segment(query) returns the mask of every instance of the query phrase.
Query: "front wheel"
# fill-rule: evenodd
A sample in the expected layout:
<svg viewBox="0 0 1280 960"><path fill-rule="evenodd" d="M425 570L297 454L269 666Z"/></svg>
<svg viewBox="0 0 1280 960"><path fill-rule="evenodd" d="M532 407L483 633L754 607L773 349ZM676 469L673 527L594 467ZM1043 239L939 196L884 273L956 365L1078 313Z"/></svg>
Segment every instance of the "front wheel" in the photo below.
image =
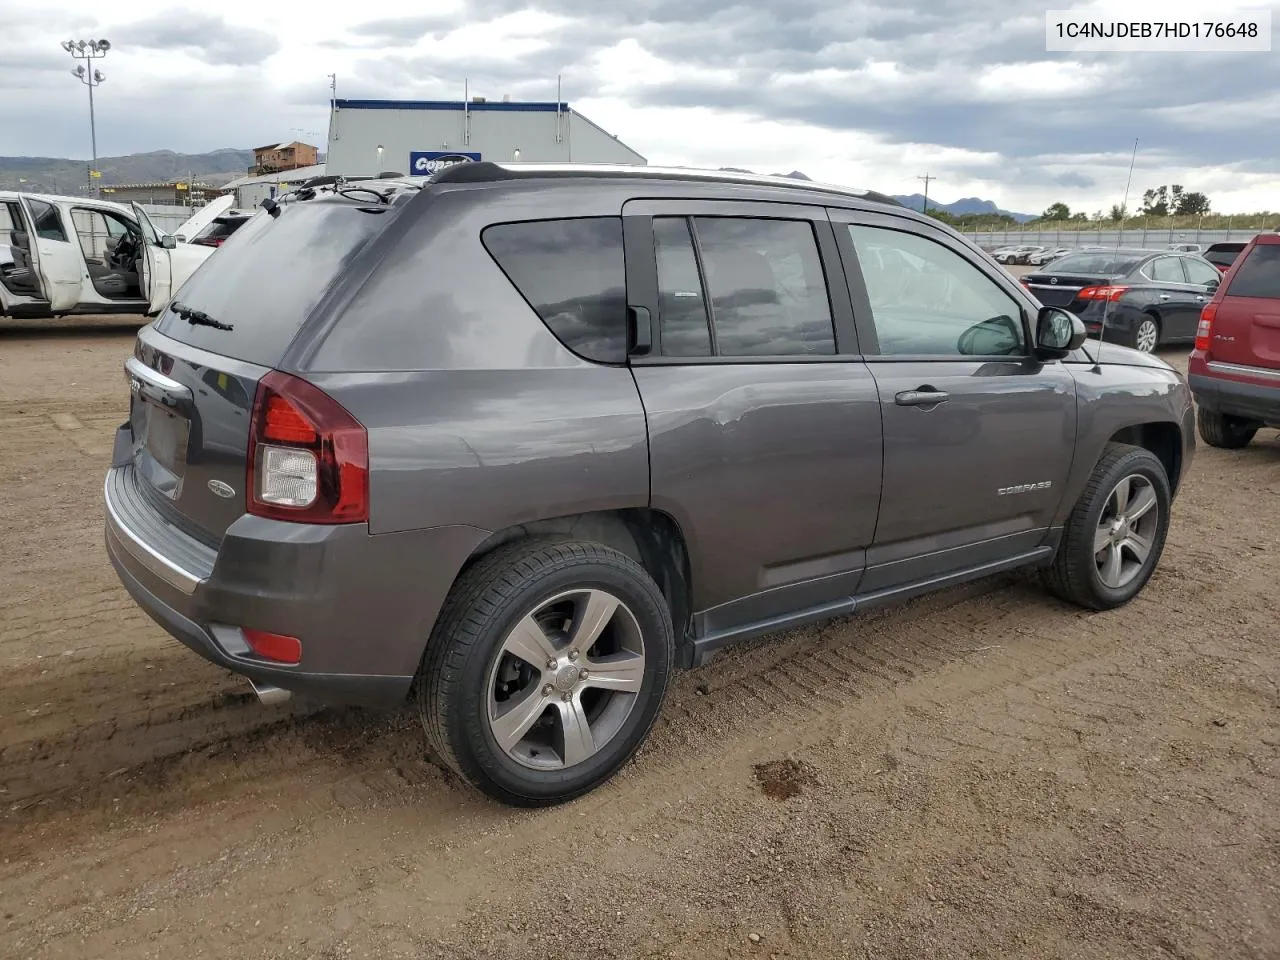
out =
<svg viewBox="0 0 1280 960"><path fill-rule="evenodd" d="M644 741L661 708L673 660L674 636L669 610L657 585L640 564L610 547L590 542L534 540L507 545L484 557L459 578L431 637L419 687L419 705L429 745L444 763L492 798L520 807L560 803L588 792L612 777Z"/></svg>
<svg viewBox="0 0 1280 960"><path fill-rule="evenodd" d="M1141 591L1155 570L1165 542L1170 520L1171 489L1163 463L1147 449L1120 444L1109 444L1096 466L1084 491L1068 519L1055 560L1045 573L1046 584L1059 598L1092 610L1112 609L1128 603Z"/></svg>
<svg viewBox="0 0 1280 960"><path fill-rule="evenodd" d="M1254 437L1259 427L1257 422L1199 407L1197 411L1197 424L1200 435L1207 445L1224 449L1239 449L1248 445Z"/></svg>

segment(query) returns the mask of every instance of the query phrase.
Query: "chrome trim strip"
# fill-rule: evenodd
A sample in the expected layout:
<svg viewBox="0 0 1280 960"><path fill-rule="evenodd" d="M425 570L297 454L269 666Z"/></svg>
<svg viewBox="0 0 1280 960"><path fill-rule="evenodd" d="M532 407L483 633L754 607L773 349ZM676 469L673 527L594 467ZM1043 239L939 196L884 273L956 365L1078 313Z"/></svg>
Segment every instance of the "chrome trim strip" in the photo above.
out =
<svg viewBox="0 0 1280 960"><path fill-rule="evenodd" d="M1218 361L1209 361L1206 366L1212 371L1223 374L1255 377L1259 378L1280 380L1280 369L1261 368Z"/></svg>
<svg viewBox="0 0 1280 960"><path fill-rule="evenodd" d="M135 357L129 357L124 364L126 379L133 380L181 399L189 399L191 395L191 390L184 385L148 367Z"/></svg>
<svg viewBox="0 0 1280 960"><path fill-rule="evenodd" d="M185 595L191 596L203 580L158 552L125 525L112 502L110 493L111 473L108 473L104 486L104 499L107 529L120 546L148 570Z"/></svg>

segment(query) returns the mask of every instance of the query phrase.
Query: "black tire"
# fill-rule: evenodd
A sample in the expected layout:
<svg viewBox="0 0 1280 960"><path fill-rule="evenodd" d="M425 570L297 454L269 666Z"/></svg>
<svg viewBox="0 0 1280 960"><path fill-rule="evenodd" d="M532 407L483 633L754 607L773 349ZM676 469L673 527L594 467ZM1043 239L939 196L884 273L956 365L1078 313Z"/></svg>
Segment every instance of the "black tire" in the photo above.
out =
<svg viewBox="0 0 1280 960"><path fill-rule="evenodd" d="M1239 449L1249 445L1259 428L1258 422L1214 411L1209 411L1202 407L1197 409L1197 423L1198 431L1205 443L1216 448L1229 449Z"/></svg>
<svg viewBox="0 0 1280 960"><path fill-rule="evenodd" d="M1125 345L1145 353L1153 353L1161 346L1162 328L1162 321L1156 313L1144 313L1139 315L1128 334ZM1140 333L1143 327L1149 324L1155 327L1155 339L1150 351L1140 345Z"/></svg>
<svg viewBox="0 0 1280 960"><path fill-rule="evenodd" d="M590 791L609 779L629 760L647 736L661 709L673 663L675 642L670 612L660 589L641 565L611 547L591 542L537 539L518 541L495 549L462 574L451 592L429 642L418 685L419 708L430 748L442 762L490 797L506 804L530 807L565 802ZM622 601L634 616L644 650L644 677L629 714L605 745L584 761L558 770L531 769L507 753L497 742L489 721L491 671L502 654L502 644L517 622L552 597L577 589L603 589Z"/></svg>
<svg viewBox="0 0 1280 960"><path fill-rule="evenodd" d="M1171 497L1170 484L1164 466L1156 456L1144 448L1112 443L1106 447L1067 522L1054 560L1044 573L1044 580L1049 590L1063 600L1091 610L1109 610L1126 604L1142 590L1156 568L1165 543L1169 526ZM1112 493L1122 480L1135 474L1147 478L1155 492L1159 511L1157 528L1149 555L1134 578L1118 589L1108 586L1101 578L1094 551L1095 534Z"/></svg>

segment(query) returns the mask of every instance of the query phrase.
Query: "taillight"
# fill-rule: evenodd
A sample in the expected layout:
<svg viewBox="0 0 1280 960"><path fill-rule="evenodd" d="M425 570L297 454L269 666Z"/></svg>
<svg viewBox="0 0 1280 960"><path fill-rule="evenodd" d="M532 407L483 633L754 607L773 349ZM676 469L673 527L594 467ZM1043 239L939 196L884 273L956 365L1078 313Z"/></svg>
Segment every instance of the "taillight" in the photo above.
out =
<svg viewBox="0 0 1280 960"><path fill-rule="evenodd" d="M1203 306L1194 343L1194 350L1207 354L1210 350L1212 329L1218 308L1218 304L1212 301Z"/></svg>
<svg viewBox="0 0 1280 960"><path fill-rule="evenodd" d="M254 404L249 440L247 478L247 511L253 515L297 522L330 524L368 522L368 432L346 409L314 385L285 373L273 370L260 380Z"/></svg>
<svg viewBox="0 0 1280 960"><path fill-rule="evenodd" d="M1114 302L1119 300L1130 288L1123 285L1101 285L1081 289L1077 294L1078 298L1084 300L1093 300Z"/></svg>

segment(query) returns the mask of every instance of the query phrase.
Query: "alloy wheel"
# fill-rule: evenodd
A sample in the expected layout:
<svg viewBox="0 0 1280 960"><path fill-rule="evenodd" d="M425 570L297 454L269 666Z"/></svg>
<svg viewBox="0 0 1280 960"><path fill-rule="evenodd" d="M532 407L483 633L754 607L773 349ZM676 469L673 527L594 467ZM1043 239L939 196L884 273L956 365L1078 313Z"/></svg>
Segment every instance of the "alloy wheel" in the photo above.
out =
<svg viewBox="0 0 1280 960"><path fill-rule="evenodd" d="M562 770L582 763L598 753L618 734L637 704L644 680L646 660L642 633L634 613L621 599L599 588L563 592L541 602L508 632L489 674L487 714L490 730L499 748L520 764L540 770Z"/></svg>
<svg viewBox="0 0 1280 960"><path fill-rule="evenodd" d="M1154 547L1159 529L1159 505L1155 487L1146 476L1133 474L1122 479L1109 494L1095 532L1094 553L1099 579L1109 589L1122 589L1140 574Z"/></svg>
<svg viewBox="0 0 1280 960"><path fill-rule="evenodd" d="M1145 353L1153 353L1157 346L1159 338L1159 328L1155 321L1149 318L1145 318L1139 323L1136 333L1136 345L1139 350Z"/></svg>

